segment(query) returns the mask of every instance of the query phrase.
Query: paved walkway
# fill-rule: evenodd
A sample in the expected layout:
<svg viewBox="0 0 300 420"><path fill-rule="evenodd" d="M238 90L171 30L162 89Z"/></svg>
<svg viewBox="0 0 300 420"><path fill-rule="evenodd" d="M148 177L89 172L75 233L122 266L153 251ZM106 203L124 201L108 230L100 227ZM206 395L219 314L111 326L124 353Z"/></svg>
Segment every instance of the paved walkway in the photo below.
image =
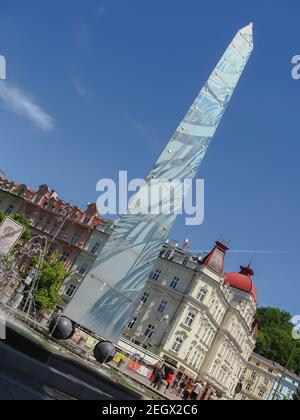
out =
<svg viewBox="0 0 300 420"><path fill-rule="evenodd" d="M153 392L157 394L164 399L171 400L182 400L174 394L171 394L168 390L165 394L160 392L152 387L151 386L151 381L147 378L143 376L136 372L126 369L126 367L122 369L120 369L114 364L116 363L111 363L111 366L116 369L121 373L131 378L137 382L151 390Z"/></svg>

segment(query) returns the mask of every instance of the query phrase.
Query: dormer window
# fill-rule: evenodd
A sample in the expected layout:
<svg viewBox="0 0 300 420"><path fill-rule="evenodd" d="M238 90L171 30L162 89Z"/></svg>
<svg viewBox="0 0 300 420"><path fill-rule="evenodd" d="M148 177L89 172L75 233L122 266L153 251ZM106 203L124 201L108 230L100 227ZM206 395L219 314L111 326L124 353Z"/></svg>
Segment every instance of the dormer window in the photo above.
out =
<svg viewBox="0 0 300 420"><path fill-rule="evenodd" d="M85 217L83 221L83 224L86 225L88 225L90 223L91 219L90 217L86 216Z"/></svg>

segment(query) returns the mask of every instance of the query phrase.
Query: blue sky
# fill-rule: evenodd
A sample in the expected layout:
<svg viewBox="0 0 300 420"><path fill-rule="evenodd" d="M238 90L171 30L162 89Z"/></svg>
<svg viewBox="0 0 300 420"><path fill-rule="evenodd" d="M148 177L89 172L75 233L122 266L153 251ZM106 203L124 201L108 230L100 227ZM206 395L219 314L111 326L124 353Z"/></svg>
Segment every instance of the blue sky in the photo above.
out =
<svg viewBox="0 0 300 420"><path fill-rule="evenodd" d="M9 177L34 187L45 182L57 190L64 199L82 206L97 199L96 182L103 177L116 178L119 170L128 170L130 178L145 176L237 30L254 21L255 49L198 176L206 180L206 217L203 226L186 228L183 216L178 219L171 235L182 243L187 236L195 249L208 249L221 234L230 242L233 250L264 250L272 252L257 254L254 260L255 279L261 304L279 306L296 314L300 314L299 257L299 176L298 163L300 148L298 135L300 82L291 78L291 58L300 52L299 0L254 0L248 4L237 0L207 2L196 0L88 0L46 0L42 1L0 0L0 53L7 59L7 82L0 87L1 167ZM226 271L237 271L240 264L248 264L251 253L229 253L226 263Z"/></svg>

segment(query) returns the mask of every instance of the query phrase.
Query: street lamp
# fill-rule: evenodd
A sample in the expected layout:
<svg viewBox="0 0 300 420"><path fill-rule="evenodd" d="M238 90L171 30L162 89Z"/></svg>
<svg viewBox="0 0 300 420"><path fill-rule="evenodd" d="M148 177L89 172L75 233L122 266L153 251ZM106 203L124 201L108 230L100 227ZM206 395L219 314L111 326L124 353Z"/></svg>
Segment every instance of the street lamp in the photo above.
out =
<svg viewBox="0 0 300 420"><path fill-rule="evenodd" d="M50 242L47 248L47 252L48 252L55 241L58 237L62 230L69 217L69 213L66 210L62 212L62 213L57 219L58 222L62 222L61 223L59 226L57 231Z"/></svg>
<svg viewBox="0 0 300 420"><path fill-rule="evenodd" d="M289 358L287 363L283 371L280 379L278 382L277 386L273 395L272 400L275 400L278 392L283 381L285 377L286 372L287 372L291 361L293 357L297 347L298 341L300 338L299 336L299 338L295 338L295 342Z"/></svg>

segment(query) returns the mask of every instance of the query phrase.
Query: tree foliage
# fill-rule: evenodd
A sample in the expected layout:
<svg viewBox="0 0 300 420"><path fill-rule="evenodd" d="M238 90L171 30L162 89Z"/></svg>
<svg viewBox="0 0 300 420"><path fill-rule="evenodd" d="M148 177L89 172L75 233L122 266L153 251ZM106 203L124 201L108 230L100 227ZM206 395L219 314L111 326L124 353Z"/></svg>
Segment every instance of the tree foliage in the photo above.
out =
<svg viewBox="0 0 300 420"><path fill-rule="evenodd" d="M65 269L63 262L59 262L58 254L52 254L44 260L40 274L36 291L35 296L35 300L45 309L54 309L56 308L59 296L59 290L63 282L69 273ZM34 258L34 263L38 268L38 260Z"/></svg>
<svg viewBox="0 0 300 420"><path fill-rule="evenodd" d="M262 356L274 361L284 366L286 366L295 345L295 341L292 336L292 331L294 326L291 322L292 317L290 313L276 308L267 307L269 308L259 308L257 312L257 318L260 323L256 347L255 351ZM300 374L300 341L288 366L289 370L293 370L298 374Z"/></svg>

